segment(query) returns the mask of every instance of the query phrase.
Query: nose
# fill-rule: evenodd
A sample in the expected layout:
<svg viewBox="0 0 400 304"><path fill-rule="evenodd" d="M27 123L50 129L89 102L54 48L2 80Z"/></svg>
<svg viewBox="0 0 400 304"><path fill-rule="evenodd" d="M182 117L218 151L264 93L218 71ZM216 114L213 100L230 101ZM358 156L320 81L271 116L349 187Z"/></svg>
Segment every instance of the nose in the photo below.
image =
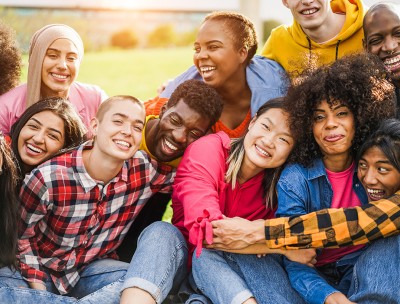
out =
<svg viewBox="0 0 400 304"><path fill-rule="evenodd" d="M329 129L336 128L337 126L337 119L335 115L328 115L326 121L326 125L325 125L327 129Z"/></svg>
<svg viewBox="0 0 400 304"><path fill-rule="evenodd" d="M122 134L126 136L130 136L132 133L132 129L130 128L132 128L130 124L124 124L122 129L121 132Z"/></svg>
<svg viewBox="0 0 400 304"><path fill-rule="evenodd" d="M32 138L35 144L43 143L44 141L44 133L43 131L40 131L36 132Z"/></svg>
<svg viewBox="0 0 400 304"><path fill-rule="evenodd" d="M182 144L186 144L187 140L187 130L186 132L185 128L179 128L179 127L175 129L172 134L175 141Z"/></svg>
<svg viewBox="0 0 400 304"><path fill-rule="evenodd" d="M262 140L263 145L269 148L274 148L274 139L272 134L270 133L262 137L261 142Z"/></svg>
<svg viewBox="0 0 400 304"><path fill-rule="evenodd" d="M382 50L388 53L388 54L392 54L398 48L399 44L398 39L393 38L395 37L389 36L391 37L386 37L382 46Z"/></svg>
<svg viewBox="0 0 400 304"><path fill-rule="evenodd" d="M67 62L65 58L60 57L58 61L57 62L57 68L60 69L64 70L67 69Z"/></svg>
<svg viewBox="0 0 400 304"><path fill-rule="evenodd" d="M363 172L364 174L361 179L364 184L368 186L376 185L377 183L376 174L375 170L373 170L369 168L368 168Z"/></svg>
<svg viewBox="0 0 400 304"><path fill-rule="evenodd" d="M312 0L301 0L301 3L304 5L309 5L314 1Z"/></svg>
<svg viewBox="0 0 400 304"><path fill-rule="evenodd" d="M195 51L194 58L198 60L203 59L208 57L208 52L206 48L203 48L199 49L196 53Z"/></svg>

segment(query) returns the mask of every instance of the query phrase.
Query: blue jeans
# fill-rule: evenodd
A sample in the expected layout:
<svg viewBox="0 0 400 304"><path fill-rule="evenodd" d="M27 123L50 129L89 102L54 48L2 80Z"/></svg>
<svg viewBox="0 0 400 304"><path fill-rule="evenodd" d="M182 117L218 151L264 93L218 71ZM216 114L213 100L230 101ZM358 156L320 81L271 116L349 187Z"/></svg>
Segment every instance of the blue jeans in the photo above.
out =
<svg viewBox="0 0 400 304"><path fill-rule="evenodd" d="M138 240L137 248L128 269L125 282L124 283L122 289L136 287L146 291L154 298L157 303L161 303L167 297L170 292L174 293L178 292L179 286L187 275L187 263L188 251L186 242L180 231L174 226L165 222L155 222L143 230Z"/></svg>
<svg viewBox="0 0 400 304"><path fill-rule="evenodd" d="M369 248L360 256L354 267L352 286L349 293L349 299L359 304L376 304L380 303L391 304L396 304L400 303L400 290L399 286L400 280L400 236L395 236L385 239L381 239L371 244Z"/></svg>
<svg viewBox="0 0 400 304"><path fill-rule="evenodd" d="M29 304L36 303L55 303L59 304L64 303L77 303L88 304L90 303L103 304L119 303L119 293L128 267L127 263L122 262L110 259L102 259L90 263L81 273L81 277L77 284L70 291L67 296L60 296L52 281L49 278L45 283L47 291L42 291L31 289L18 270L14 272L6 267L0 269L0 303L7 303Z"/></svg>
<svg viewBox="0 0 400 304"><path fill-rule="evenodd" d="M286 272L283 267L282 256L275 254L269 254L264 257L259 258L255 255L241 254L232 255L240 269L242 275L254 296L258 304L273 304L277 303L284 304L301 304L305 303L298 293L292 288Z"/></svg>
<svg viewBox="0 0 400 304"><path fill-rule="evenodd" d="M241 274L239 269L233 257L233 254L215 250L203 248L200 257L196 258L196 253L194 252L192 260L192 274L197 288L215 304L219 303L224 304L232 303L233 304L238 304L242 303L253 296Z"/></svg>

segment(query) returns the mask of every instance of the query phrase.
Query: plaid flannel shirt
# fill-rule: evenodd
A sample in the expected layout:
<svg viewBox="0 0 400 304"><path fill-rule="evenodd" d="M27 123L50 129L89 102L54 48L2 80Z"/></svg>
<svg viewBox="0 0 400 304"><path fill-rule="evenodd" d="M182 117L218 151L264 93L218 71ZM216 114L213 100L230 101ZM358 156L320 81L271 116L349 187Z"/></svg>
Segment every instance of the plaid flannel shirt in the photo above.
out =
<svg viewBox="0 0 400 304"><path fill-rule="evenodd" d="M118 246L127 232L134 219L152 194L159 191L170 192L175 172L171 167L159 164L149 158L145 152L139 150L133 158L125 161L122 168L116 177L106 184L93 180L84 168L82 156L82 149L91 149L90 142L69 153L54 158L35 169L25 179L20 192L21 216L19 247L19 258L21 275L31 282L44 282L49 276L61 294L65 294L76 284L80 277L79 273L87 264L97 259L106 258L117 258L114 251Z"/></svg>
<svg viewBox="0 0 400 304"><path fill-rule="evenodd" d="M400 234L400 190L391 197L370 203L359 207L334 209L324 209L301 216L271 219L265 221L265 233L267 246L271 248L284 248L288 249L340 247L354 245L364 244L379 238Z"/></svg>

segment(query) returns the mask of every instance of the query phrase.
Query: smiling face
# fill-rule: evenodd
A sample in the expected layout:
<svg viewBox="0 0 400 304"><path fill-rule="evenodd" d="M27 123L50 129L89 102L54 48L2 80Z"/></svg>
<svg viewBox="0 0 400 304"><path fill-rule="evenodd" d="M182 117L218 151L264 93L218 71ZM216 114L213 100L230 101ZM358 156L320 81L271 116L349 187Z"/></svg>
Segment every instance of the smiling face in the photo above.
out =
<svg viewBox="0 0 400 304"><path fill-rule="evenodd" d="M379 6L371 13L367 15L364 21L364 46L367 51L376 55L382 60L386 68L392 75L395 80L400 81L400 12L394 8L387 6Z"/></svg>
<svg viewBox="0 0 400 304"><path fill-rule="evenodd" d="M375 146L368 149L362 156L358 164L358 177L366 190L370 201L374 201L385 198L390 196L400 189L400 173L390 162L380 148Z"/></svg>
<svg viewBox="0 0 400 304"><path fill-rule="evenodd" d="M210 120L204 117L199 113L192 109L182 100L181 100L172 107L163 109L160 116L160 120L156 128L153 144L147 143L150 151L159 161L168 162L182 156L188 145L206 134L210 126Z"/></svg>
<svg viewBox="0 0 400 304"><path fill-rule="evenodd" d="M64 131L64 121L57 115L50 111L42 111L32 116L22 128L18 137L18 152L23 163L28 166L37 166L58 152L64 145L65 140Z"/></svg>
<svg viewBox="0 0 400 304"><path fill-rule="evenodd" d="M130 100L123 99L123 100L112 101L108 108L100 118L94 118L91 123L95 140L93 149L99 151L103 159L107 158L109 160L118 162L122 162L132 157L137 151L141 141L145 118L145 113L144 108Z"/></svg>
<svg viewBox="0 0 400 304"><path fill-rule="evenodd" d="M252 172L254 175L263 170L269 168L276 168L280 166L285 162L293 148L294 144L294 140L291 135L290 129L287 121L288 117L287 113L278 108L271 108L258 117L253 118L249 126L249 132L245 135L244 144L245 154L241 169L241 171Z"/></svg>
<svg viewBox="0 0 400 304"><path fill-rule="evenodd" d="M243 48L238 49L236 45L233 37L235 37L233 33L231 33L229 27L221 21L215 20L208 20L201 26L194 44L194 49L195 51L193 59L195 65L202 76L205 83L213 87L217 90L230 81L235 81L236 77L245 75L245 63L248 51Z"/></svg>
<svg viewBox="0 0 400 304"><path fill-rule="evenodd" d="M41 88L41 93L42 97L51 97L55 96L64 97L68 97L70 86L75 80L78 74L80 62L76 46L69 39L56 39L49 47L46 52L43 62L41 76L42 81Z"/></svg>
<svg viewBox="0 0 400 304"><path fill-rule="evenodd" d="M355 133L355 125L353 113L349 109L348 107L340 103L336 103L330 108L327 102L323 100L314 111L314 115L313 132L314 138L325 157L340 155L349 155Z"/></svg>
<svg viewBox="0 0 400 304"><path fill-rule="evenodd" d="M330 6L330 0L282 0L282 3L288 8L289 8L294 18L300 25L304 30L315 30L322 26L326 21L328 17L333 13Z"/></svg>

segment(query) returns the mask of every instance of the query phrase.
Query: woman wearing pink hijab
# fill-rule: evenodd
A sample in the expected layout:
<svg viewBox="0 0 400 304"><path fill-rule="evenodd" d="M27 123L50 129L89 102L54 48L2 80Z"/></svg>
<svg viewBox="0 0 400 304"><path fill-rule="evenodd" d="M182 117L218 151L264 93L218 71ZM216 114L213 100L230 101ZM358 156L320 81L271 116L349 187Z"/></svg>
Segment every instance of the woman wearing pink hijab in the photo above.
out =
<svg viewBox="0 0 400 304"><path fill-rule="evenodd" d="M0 96L0 129L4 134L8 135L12 125L22 114L29 106L44 98L53 97L62 97L68 99L75 107L85 125L89 126L90 119L94 117L99 105L107 96L104 91L97 86L85 84L76 81L84 51L83 43L78 33L72 28L66 25L60 24L50 24L37 31L32 37L29 50L29 62L27 83L23 84Z"/></svg>

